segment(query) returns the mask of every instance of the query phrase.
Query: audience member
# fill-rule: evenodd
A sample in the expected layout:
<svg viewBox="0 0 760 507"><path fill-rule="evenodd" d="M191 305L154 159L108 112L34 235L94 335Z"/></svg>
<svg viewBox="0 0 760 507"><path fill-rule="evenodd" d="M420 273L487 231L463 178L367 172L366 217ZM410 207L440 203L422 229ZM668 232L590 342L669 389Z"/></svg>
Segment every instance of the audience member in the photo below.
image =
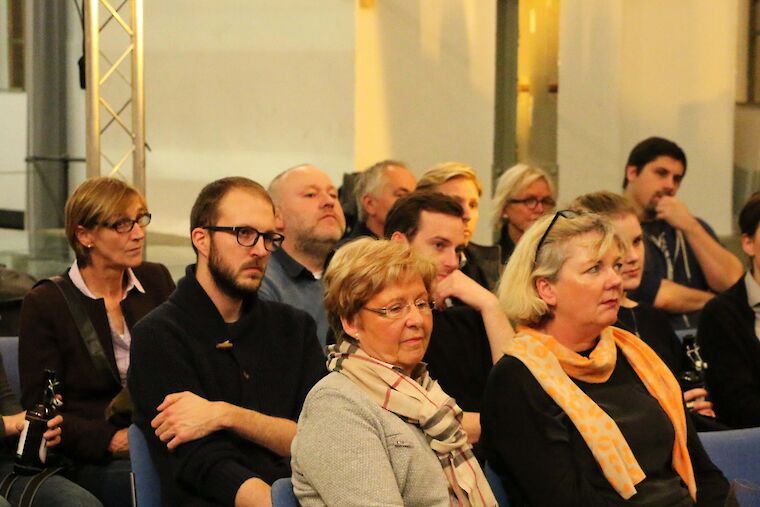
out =
<svg viewBox="0 0 760 507"><path fill-rule="evenodd" d="M32 482L39 479L36 475L18 476L6 497L0 497L0 507L8 507L29 501L29 494L33 495L33 502L24 504L34 507L65 507L69 506L86 507L102 507L101 503L90 492L57 474L44 479L35 493L29 487ZM0 415L0 433L6 440L3 452L0 455L0 477L5 478L13 472L16 441L15 437L23 430L26 414L22 409L11 389L3 364L2 356L0 356ZM57 415L47 422L48 429L43 435L49 449L57 446L61 439L61 430L59 426L63 420L61 415Z"/></svg>
<svg viewBox="0 0 760 507"><path fill-rule="evenodd" d="M447 162L435 166L424 173L417 184L416 191L439 192L450 196L457 200L464 210L465 230L465 242L466 246L461 255L461 271L486 288L493 289L501 270L500 256L497 247L482 246L471 242L478 223L480 199L482 192L482 186L474 170L469 166L456 162Z"/></svg>
<svg viewBox="0 0 760 507"><path fill-rule="evenodd" d="M273 253L269 267L261 285L260 297L272 301L285 302L310 314L316 322L318 338L323 347L326 343L328 328L327 318L322 299L322 290L321 278L326 259L345 231L345 221L335 188L328 175L312 165L300 165L285 171L274 178L268 188L276 210L276 230L285 236L282 247Z"/></svg>
<svg viewBox="0 0 760 507"><path fill-rule="evenodd" d="M384 232L388 239L409 244L416 255L432 260L436 267L436 280L433 295L439 306L433 313L433 334L425 356L431 374L468 414L472 412L475 423L466 427L474 442L479 438L479 425L477 418L482 406L482 396L491 367L501 357L504 344L512 337L512 329L493 294L457 269L458 253L464 248L465 238L462 208L453 198L439 193L415 192L398 200L389 213ZM454 298L462 304L446 309L446 301Z"/></svg>
<svg viewBox="0 0 760 507"><path fill-rule="evenodd" d="M294 490L302 506L371 505L418 505L448 507L452 505L493 506L497 504L460 423L462 410L428 373L422 359L431 334L431 298L436 272L434 264L415 256L407 246L394 242L362 238L345 245L335 255L325 277L326 294L325 302L337 340L329 349L328 368L332 371L313 388L305 402L294 441L292 462Z"/></svg>
<svg viewBox="0 0 760 507"><path fill-rule="evenodd" d="M271 253L279 247L284 237L275 231L274 205L263 187L247 178L229 177L210 183L200 192L191 212L191 237L198 263L189 267L170 298L135 327L129 382L135 401L137 426L148 436L148 444L161 479L164 505L270 505L270 483L290 474L288 457L298 415L307 392L324 375L324 357L317 342L313 318L287 305L256 298Z"/></svg>
<svg viewBox="0 0 760 507"><path fill-rule="evenodd" d="M519 323L518 333L506 348L507 355L495 365L488 383L482 416L483 442L491 466L503 479L512 505L700 505L723 506L728 492L728 482L708 458L684 410L681 391L675 377L653 351L631 333L611 326L615 322L622 295L622 256L624 245L609 221L598 215L563 211L539 219L522 236L504 272L499 297L508 316Z"/></svg>
<svg viewBox="0 0 760 507"><path fill-rule="evenodd" d="M395 202L415 189L416 179L409 169L402 162L391 160L384 160L373 165L360 174L358 184L355 189L359 222L345 239L349 240L364 236L368 236L376 239L382 237L385 220L388 212Z"/></svg>
<svg viewBox="0 0 760 507"><path fill-rule="evenodd" d="M755 193L742 208L739 217L742 249L751 259L751 268L736 284L707 304L703 310L698 332L698 341L703 355L709 366L707 372L707 382L712 394L718 416L728 424L737 427L760 426L760 227L760 193Z"/></svg>
<svg viewBox="0 0 760 507"><path fill-rule="evenodd" d="M686 155L680 147L667 139L652 137L637 144L630 153L625 170L624 193L635 205L647 239L647 252L644 273L641 285L633 295L634 300L652 303L674 315L670 321L676 330L697 328L699 312L707 301L714 296L713 292L720 292L732 286L741 275L743 269L740 261L719 243L715 234L707 224L693 215L684 202L676 197L686 171Z"/></svg>
<svg viewBox="0 0 760 507"><path fill-rule="evenodd" d="M24 299L20 324L19 363L23 406L29 408L36 403L46 384L45 369L55 370L61 382L61 392L64 397L61 452L76 464L68 476L110 506L130 505L130 490L127 428L130 423L131 408L124 391L130 359L131 336L136 322L166 299L174 288L174 282L164 265L143 262L144 229L152 220L144 198L133 188L115 178L98 177L86 180L72 193L65 206L65 234L77 258L63 275L40 282ZM118 408L108 420L104 415L108 406Z"/></svg>
<svg viewBox="0 0 760 507"><path fill-rule="evenodd" d="M501 261L502 265L507 262L523 233L534 221L547 212L554 209L556 201L556 193L551 179L547 173L541 168L525 164L517 164L507 170L499 177L494 195L494 208L492 220L494 229L499 229L499 244L501 251Z"/></svg>
<svg viewBox="0 0 760 507"><path fill-rule="evenodd" d="M639 287L643 271L645 252L643 232L633 204L626 197L607 191L600 191L581 196L575 199L571 205L574 209L601 214L608 218L614 225L618 234L628 246L624 257L621 271L622 283L624 292L615 325L633 333L653 349L668 367L680 382L686 370L694 368L690 358L684 354L682 345L669 323L667 315L662 311L646 303L638 303L630 298L629 293ZM715 421L715 414L711 402L707 400L709 393L702 387L694 388L684 385L684 400L688 409L699 416L694 417L695 428L699 431L704 431L727 428Z"/></svg>

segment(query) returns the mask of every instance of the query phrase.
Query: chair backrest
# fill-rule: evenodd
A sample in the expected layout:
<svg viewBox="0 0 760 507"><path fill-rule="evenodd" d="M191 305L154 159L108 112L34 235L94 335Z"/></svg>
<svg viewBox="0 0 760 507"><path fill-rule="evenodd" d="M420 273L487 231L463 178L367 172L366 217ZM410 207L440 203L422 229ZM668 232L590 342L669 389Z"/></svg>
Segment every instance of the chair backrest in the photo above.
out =
<svg viewBox="0 0 760 507"><path fill-rule="evenodd" d="M760 428L749 428L747 429L707 432L699 434L702 444L713 462L724 474L728 480L742 479L760 486L760 459L758 455L760 448Z"/></svg>
<svg viewBox="0 0 760 507"><path fill-rule="evenodd" d="M485 465L484 473L499 506L502 507L508 507L509 503L506 491L503 485L503 482L497 473L492 469L487 462Z"/></svg>
<svg viewBox="0 0 760 507"><path fill-rule="evenodd" d="M134 477L135 494L137 507L161 507L161 487L159 475L151 458L147 442L144 433L135 424L131 424L128 430L128 435L132 473Z"/></svg>
<svg viewBox="0 0 760 507"><path fill-rule="evenodd" d="M277 480L272 484L271 493L272 507L299 507L299 504L293 490L291 478L282 478Z"/></svg>
<svg viewBox="0 0 760 507"><path fill-rule="evenodd" d="M19 400L21 395L19 371L18 360L18 336L11 336L9 337L0 337L0 354L2 354L2 358L8 381L11 388Z"/></svg>

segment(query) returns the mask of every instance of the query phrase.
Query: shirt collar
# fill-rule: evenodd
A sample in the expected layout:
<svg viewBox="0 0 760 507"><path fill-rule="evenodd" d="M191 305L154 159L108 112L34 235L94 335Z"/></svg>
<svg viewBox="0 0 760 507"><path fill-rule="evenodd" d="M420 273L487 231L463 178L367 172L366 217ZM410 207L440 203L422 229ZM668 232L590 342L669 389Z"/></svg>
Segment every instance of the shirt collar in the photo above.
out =
<svg viewBox="0 0 760 507"><path fill-rule="evenodd" d="M92 299L99 299L90 290L85 283L78 265L76 259L71 266L68 273L69 277L74 285L86 296ZM126 298L126 296L133 288L144 294L145 290L131 268L127 268L127 283L122 300Z"/></svg>
<svg viewBox="0 0 760 507"><path fill-rule="evenodd" d="M744 279L747 292L749 306L754 308L756 305L760 305L760 285L754 278L751 271L747 271Z"/></svg>
<svg viewBox="0 0 760 507"><path fill-rule="evenodd" d="M284 273L293 279L300 277L307 277L310 279L317 279L317 277L304 266L287 254L283 248L281 248L272 253L272 257L276 258L278 262L282 265Z"/></svg>

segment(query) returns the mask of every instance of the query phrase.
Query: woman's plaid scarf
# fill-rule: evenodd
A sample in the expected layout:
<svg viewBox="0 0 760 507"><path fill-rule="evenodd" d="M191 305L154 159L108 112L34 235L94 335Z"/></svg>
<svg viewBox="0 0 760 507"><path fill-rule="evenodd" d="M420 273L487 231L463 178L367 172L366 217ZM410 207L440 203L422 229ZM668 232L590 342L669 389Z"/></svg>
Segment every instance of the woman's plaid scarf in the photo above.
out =
<svg viewBox="0 0 760 507"><path fill-rule="evenodd" d="M455 400L446 394L435 380L428 375L426 365L422 362L412 372L411 376L406 375L401 368L370 357L351 338L343 340L341 345L330 345L327 366L329 370L340 372L352 380L381 407L397 415L407 422L416 425L424 432L432 449L438 457L450 485L451 504L457 506L489 507L498 505L467 440L467 435L461 425L462 410L457 406Z"/></svg>

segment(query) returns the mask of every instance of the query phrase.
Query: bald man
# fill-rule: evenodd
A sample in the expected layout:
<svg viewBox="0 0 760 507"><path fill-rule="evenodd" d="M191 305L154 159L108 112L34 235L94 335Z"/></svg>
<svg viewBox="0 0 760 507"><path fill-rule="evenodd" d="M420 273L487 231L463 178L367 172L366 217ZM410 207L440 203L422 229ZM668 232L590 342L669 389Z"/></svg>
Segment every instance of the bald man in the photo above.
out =
<svg viewBox="0 0 760 507"><path fill-rule="evenodd" d="M336 187L326 173L310 164L304 164L288 169L274 178L268 189L275 205L275 228L286 237L281 248L272 254L259 294L264 299L283 302L306 311L315 319L320 343L325 345L328 328L327 318L322 299L322 286L320 281L327 256L343 235L346 226Z"/></svg>

